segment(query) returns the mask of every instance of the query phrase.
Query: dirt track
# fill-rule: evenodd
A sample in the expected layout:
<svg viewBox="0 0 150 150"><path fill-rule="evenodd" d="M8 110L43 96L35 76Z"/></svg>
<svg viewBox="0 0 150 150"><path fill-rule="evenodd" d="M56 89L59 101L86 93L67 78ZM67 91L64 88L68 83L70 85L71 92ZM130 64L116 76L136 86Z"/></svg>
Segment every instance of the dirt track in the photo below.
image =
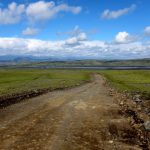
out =
<svg viewBox="0 0 150 150"><path fill-rule="evenodd" d="M0 110L0 149L3 150L47 150L117 150L136 150L140 149L134 143L134 137L130 137L127 132L130 132L130 128L128 123L126 119L120 114L119 107L115 102L113 98L109 96L107 88L104 85L104 80L99 75L95 75L93 82L68 90L51 92L47 94L10 106L4 109Z"/></svg>

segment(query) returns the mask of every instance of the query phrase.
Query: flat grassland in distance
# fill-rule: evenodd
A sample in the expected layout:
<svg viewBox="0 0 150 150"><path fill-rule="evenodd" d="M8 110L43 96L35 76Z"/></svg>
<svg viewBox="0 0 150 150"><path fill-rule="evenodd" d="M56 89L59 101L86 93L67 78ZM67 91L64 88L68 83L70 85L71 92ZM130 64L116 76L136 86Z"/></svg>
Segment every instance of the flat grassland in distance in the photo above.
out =
<svg viewBox="0 0 150 150"><path fill-rule="evenodd" d="M75 86L75 85L79 85L85 82L90 80L90 73L86 72L87 71L73 70L59 70L51 69L52 70L41 69L0 69L0 97L7 96L15 95L16 94L27 93L33 91L45 89L49 89L51 90L65 88Z"/></svg>
<svg viewBox="0 0 150 150"><path fill-rule="evenodd" d="M82 84L88 81L90 81L91 77L91 73L99 73L105 76L108 82L113 87L120 91L125 91L129 92L133 94L140 93L146 99L150 99L150 70L105 70L101 71L97 70L82 70L52 69L4 69L0 69L0 97L2 97L6 96L11 97L11 95L26 93L27 94L31 92L35 92L39 90L47 89L51 90L67 88Z"/></svg>
<svg viewBox="0 0 150 150"><path fill-rule="evenodd" d="M106 71L100 71L100 73L104 75L107 79L111 86L115 87L117 90L122 91L126 91L132 94L140 93L144 99L150 99L150 70L133 70L110 70Z"/></svg>

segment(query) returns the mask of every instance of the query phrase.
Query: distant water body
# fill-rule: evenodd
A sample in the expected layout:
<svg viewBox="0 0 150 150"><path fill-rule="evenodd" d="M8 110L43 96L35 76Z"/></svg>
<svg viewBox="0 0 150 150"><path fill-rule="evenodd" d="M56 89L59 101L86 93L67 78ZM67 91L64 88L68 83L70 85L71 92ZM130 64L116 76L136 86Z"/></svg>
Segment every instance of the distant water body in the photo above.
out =
<svg viewBox="0 0 150 150"><path fill-rule="evenodd" d="M60 67L56 66L32 66L28 67L24 67L27 68L34 68L49 69L91 69L95 70L93 69L100 70L150 70L150 66L104 66L96 67L88 66L90 67L86 66L88 67L76 66L71 67L59 66Z"/></svg>

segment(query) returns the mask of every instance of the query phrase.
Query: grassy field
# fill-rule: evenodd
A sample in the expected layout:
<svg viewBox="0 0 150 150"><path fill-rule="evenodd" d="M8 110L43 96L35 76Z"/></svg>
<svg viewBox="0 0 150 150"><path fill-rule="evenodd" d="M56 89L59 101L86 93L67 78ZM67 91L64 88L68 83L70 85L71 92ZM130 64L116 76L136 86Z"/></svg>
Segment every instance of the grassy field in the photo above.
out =
<svg viewBox="0 0 150 150"><path fill-rule="evenodd" d="M19 69L0 69L0 97L3 96L15 94L27 93L33 91L43 89L49 89L51 90L61 88L70 87L81 84L85 82L90 80L90 74L94 72L97 72L103 74L111 85L120 91L125 91L125 90L132 93L140 92L141 93L146 97L150 98L150 71L148 70L136 70L132 71L132 70L127 71L127 70L122 71L112 70L100 71L88 70L70 70L42 69L25 69L27 70Z"/></svg>
<svg viewBox="0 0 150 150"><path fill-rule="evenodd" d="M129 70L130 71L124 70L120 71L114 70L110 70L108 71L101 71L100 73L104 75L107 79L110 84L114 87L120 91L125 91L125 90L132 93L137 93L137 92L141 93L144 98L150 98L150 71L148 70L133 70L135 71Z"/></svg>
<svg viewBox="0 0 150 150"><path fill-rule="evenodd" d="M14 94L18 94L26 92L27 93L31 91L42 89L51 89L51 90L59 88L71 87L82 83L90 80L90 75L88 72L75 70L56 70L32 69L25 70L13 69L9 69L5 70L1 69L0 72L0 96L10 95Z"/></svg>

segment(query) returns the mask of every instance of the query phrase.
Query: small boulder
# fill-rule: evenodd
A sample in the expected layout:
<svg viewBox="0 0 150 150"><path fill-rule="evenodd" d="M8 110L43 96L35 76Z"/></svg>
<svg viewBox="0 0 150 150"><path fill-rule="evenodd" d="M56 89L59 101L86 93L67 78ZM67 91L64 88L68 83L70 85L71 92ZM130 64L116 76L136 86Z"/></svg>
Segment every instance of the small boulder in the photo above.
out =
<svg viewBox="0 0 150 150"><path fill-rule="evenodd" d="M113 141L111 140L109 141L108 142L108 143L113 144Z"/></svg>
<svg viewBox="0 0 150 150"><path fill-rule="evenodd" d="M148 115L149 116L150 115L150 111L149 108L145 108L144 111L144 113Z"/></svg>
<svg viewBox="0 0 150 150"><path fill-rule="evenodd" d="M134 95L133 100L137 103L138 103L142 102L141 97L141 96L137 94L138 95Z"/></svg>
<svg viewBox="0 0 150 150"><path fill-rule="evenodd" d="M150 132L150 121L146 121L144 124L144 126L145 130Z"/></svg>
<svg viewBox="0 0 150 150"><path fill-rule="evenodd" d="M125 105L124 104L124 102L122 101L118 104L121 106Z"/></svg>

